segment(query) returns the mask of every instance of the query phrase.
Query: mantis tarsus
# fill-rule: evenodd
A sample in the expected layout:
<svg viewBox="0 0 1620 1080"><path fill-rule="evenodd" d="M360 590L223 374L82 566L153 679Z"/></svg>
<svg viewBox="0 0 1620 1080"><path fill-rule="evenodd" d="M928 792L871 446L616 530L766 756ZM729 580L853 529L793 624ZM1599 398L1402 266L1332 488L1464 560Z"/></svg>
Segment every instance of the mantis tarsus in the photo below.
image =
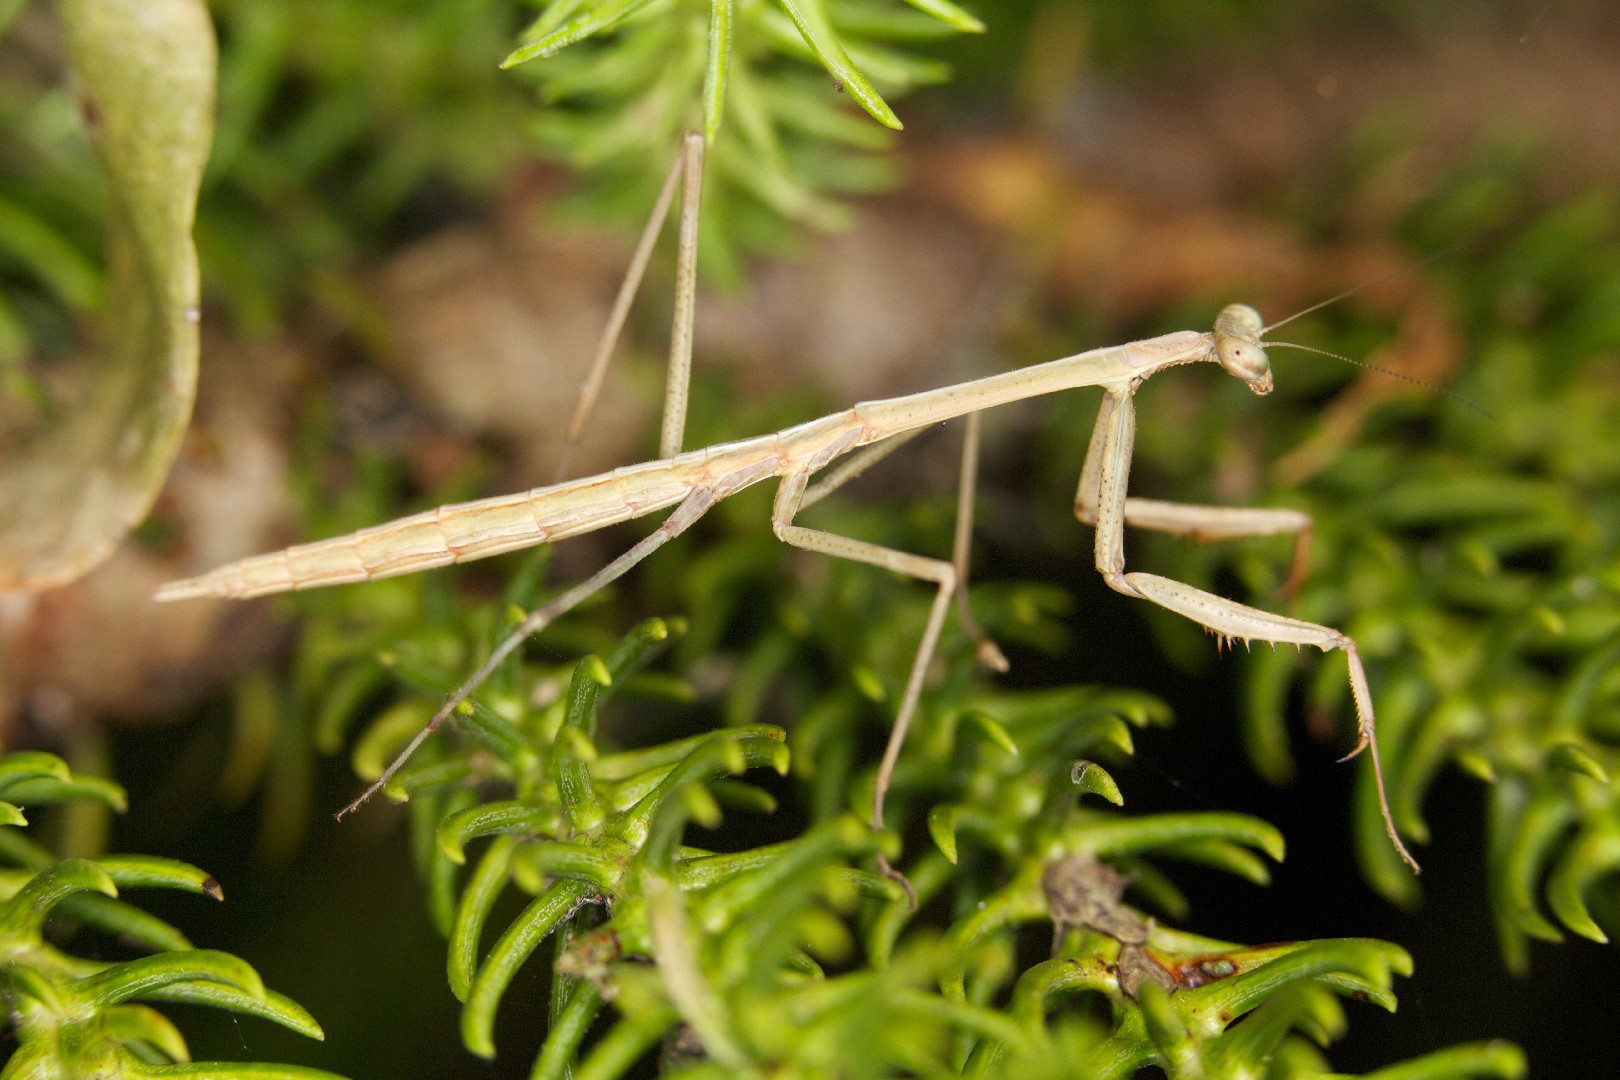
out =
<svg viewBox="0 0 1620 1080"><path fill-rule="evenodd" d="M1203 539L1293 534L1297 539L1293 581L1299 576L1311 518L1294 510L1197 506L1128 497L1127 488L1136 423L1133 395L1145 380L1170 367L1205 361L1218 363L1260 396L1274 388L1261 318L1253 308L1236 303L1221 311L1211 332L1186 331L1087 352L953 386L875 401L771 434L679 453L679 428L666 419L662 459L520 493L450 505L342 536L246 559L161 587L156 598L247 597L403 574L559 540L674 506L659 528L592 576L531 612L492 652L352 809L381 787L405 759L529 637L690 527L721 499L769 478L779 481L771 519L776 536L791 546L885 568L935 584L936 592L876 778L872 822L882 828L884 798L950 604L964 579L967 513L961 514L954 561L909 553L795 524L799 512L852 478L900 442L946 419L969 418L969 453L964 455L963 509L969 506L977 414L998 405L1078 387L1101 386L1105 393L1079 479L1073 507L1080 521L1095 527L1095 564L1110 588L1179 613L1223 639L1292 644L1345 652L1360 738L1352 753L1369 752L1389 840L1414 872L1419 868L1397 834L1384 792L1372 703L1362 663L1353 640L1335 629L1249 607L1166 577L1125 570L1125 525ZM695 178L701 170L701 139L688 139L677 166L687 177L682 226L696 215ZM690 355L691 292L689 283L678 292L676 349ZM974 628L963 603L964 624L980 643L979 658L992 666L1005 666L994 646ZM695 231L682 227L681 278L689 280ZM811 476L857 450L861 451L812 487ZM667 208L673 180L659 202Z"/></svg>

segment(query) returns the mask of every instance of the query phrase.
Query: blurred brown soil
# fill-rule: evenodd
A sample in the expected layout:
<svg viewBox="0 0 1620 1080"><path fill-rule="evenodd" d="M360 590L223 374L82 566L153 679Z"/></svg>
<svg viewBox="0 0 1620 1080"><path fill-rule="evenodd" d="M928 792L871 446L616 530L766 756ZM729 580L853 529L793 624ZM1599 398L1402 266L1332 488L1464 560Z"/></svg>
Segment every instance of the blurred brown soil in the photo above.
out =
<svg viewBox="0 0 1620 1080"><path fill-rule="evenodd" d="M168 481L155 519L176 524L184 538L128 540L105 565L72 585L40 593L0 595L0 736L8 744L69 744L83 725L97 721L166 716L200 699L215 671L230 673L264 654L282 633L267 607L210 603L159 605L149 600L154 589L183 566L213 564L291 537L287 488L288 420L293 402L289 353L282 347L248 347L205 333L203 349L209 363L186 446ZM21 736L12 725L24 713L35 730Z"/></svg>

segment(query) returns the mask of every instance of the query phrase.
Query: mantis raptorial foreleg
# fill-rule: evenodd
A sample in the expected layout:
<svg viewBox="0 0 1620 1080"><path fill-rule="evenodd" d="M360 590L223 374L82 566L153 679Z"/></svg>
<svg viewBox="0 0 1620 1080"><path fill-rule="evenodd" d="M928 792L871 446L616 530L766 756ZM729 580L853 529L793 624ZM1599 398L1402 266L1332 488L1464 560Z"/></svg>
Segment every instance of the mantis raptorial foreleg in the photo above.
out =
<svg viewBox="0 0 1620 1080"><path fill-rule="evenodd" d="M1133 385L1106 391L1074 504L1078 518L1095 526L1095 566L1111 588L1126 595L1144 599L1193 620L1221 638L1315 646L1325 652L1335 649L1345 652L1358 722L1359 742L1347 758L1368 750L1374 774L1384 823L1395 848L1415 873L1419 867L1397 835L1386 796L1373 719L1374 713L1363 666L1353 640L1337 630L1239 604L1184 583L1147 573L1125 573L1124 529L1127 524L1201 536L1229 537L1299 531L1308 526L1309 517L1294 511L1240 510L1151 502L1128 499L1127 490L1135 430Z"/></svg>
<svg viewBox="0 0 1620 1080"><path fill-rule="evenodd" d="M1287 579L1279 592L1289 599L1296 593L1308 569L1309 543L1313 522L1307 513L1284 508L1254 508L1211 506L1126 497L1124 509L1125 523L1132 527L1154 530L1199 541L1208 541L1292 534L1296 539ZM1081 473L1074 503L1075 516L1084 524L1095 525L1104 457L1103 443L1117 399L1114 394L1105 394Z"/></svg>

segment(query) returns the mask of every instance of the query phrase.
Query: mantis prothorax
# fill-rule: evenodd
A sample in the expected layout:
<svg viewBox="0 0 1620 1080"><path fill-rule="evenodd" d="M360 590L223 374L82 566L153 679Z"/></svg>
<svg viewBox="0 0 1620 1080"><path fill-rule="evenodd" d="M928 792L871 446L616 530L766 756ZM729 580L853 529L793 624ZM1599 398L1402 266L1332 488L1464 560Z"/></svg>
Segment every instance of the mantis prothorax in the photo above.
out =
<svg viewBox="0 0 1620 1080"><path fill-rule="evenodd" d="M1417 865L1397 834L1384 790L1371 695L1354 640L1336 629L1250 607L1169 578L1125 569L1124 532L1127 525L1205 540L1270 535L1295 535L1294 583L1304 570L1303 553L1312 522L1306 513L1284 509L1197 506L1129 497L1127 489L1136 424L1133 396L1144 381L1165 369L1198 362L1214 362L1262 396L1274 388L1262 320L1254 308L1236 303L1221 310L1211 332L1184 331L1087 352L939 389L867 403L767 435L680 453L680 418L684 416L686 359L690 357L697 179L701 174L702 137L688 137L635 259L597 360L604 363L673 191L677 171L686 176L674 356L661 459L505 496L449 505L349 534L242 560L160 588L156 598L246 597L399 575L559 540L674 506L657 530L591 576L528 614L448 700L376 783L344 811L354 809L382 787L420 742L441 724L528 638L690 527L719 501L753 484L777 480L771 527L782 541L802 549L881 567L934 584L936 592L875 781L872 824L881 829L888 787L952 598L963 595L977 415L997 405L1080 387L1099 386L1105 391L1073 502L1077 519L1095 528L1095 565L1111 589L1182 614L1222 639L1286 643L1345 653L1360 738L1351 755L1369 753L1389 841L1415 873ZM800 511L849 480L907 438L957 416L969 419L955 558L949 562L795 524ZM1006 666L995 647L973 625L963 602L964 624L979 642L979 658L992 667ZM811 476L860 450L812 488Z"/></svg>

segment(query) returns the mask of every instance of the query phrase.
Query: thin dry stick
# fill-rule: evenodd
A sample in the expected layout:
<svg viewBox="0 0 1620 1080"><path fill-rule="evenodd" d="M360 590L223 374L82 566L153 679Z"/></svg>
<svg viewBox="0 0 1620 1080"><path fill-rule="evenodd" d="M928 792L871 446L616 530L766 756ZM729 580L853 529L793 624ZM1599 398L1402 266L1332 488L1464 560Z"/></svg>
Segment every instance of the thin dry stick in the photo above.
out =
<svg viewBox="0 0 1620 1080"><path fill-rule="evenodd" d="M1417 866L1397 834L1384 791L1371 698L1355 643L1335 629L1252 608L1173 580L1125 569L1124 532L1126 525L1204 539L1298 534L1310 523L1307 515L1291 510L1194 506L1127 497L1135 428L1134 393L1145 380L1165 369L1195 362L1215 362L1262 396L1274 387L1258 313L1243 304L1223 309L1212 332L1181 331L1130 344L1099 349L954 386L859 405L776 433L688 452L585 479L501 497L445 507L340 537L251 558L160 588L157 598L240 597L395 575L562 539L679 504L680 508L652 535L591 578L531 614L434 717L439 724L526 638L689 526L716 501L771 476L781 479L772 524L777 536L794 546L888 568L935 584L938 590L876 780L873 825L882 828L882 804L958 574L956 565L798 526L792 522L809 497L808 479L844 455L944 421L1007 403L1082 386L1100 386L1106 391L1076 492L1075 514L1096 529L1095 562L1110 588L1182 614L1222 638L1289 643L1345 652L1358 720L1359 744L1372 758L1384 825L1394 847L1416 872Z"/></svg>
<svg viewBox="0 0 1620 1080"><path fill-rule="evenodd" d="M698 233L704 154L704 137L697 133L689 133L684 140L682 199L677 257L676 288L671 347L666 386L665 407L660 442L660 457L668 459L680 453L683 441L694 336Z"/></svg>
<svg viewBox="0 0 1620 1080"><path fill-rule="evenodd" d="M599 395L614 348L627 320L629 311L643 278L674 197L677 186L690 171L689 162L694 153L701 157L703 145L702 136L688 136L672 164L639 239L617 294L566 431L554 476L553 483L560 483L566 478L571 460ZM689 371L690 338L688 334L687 358ZM701 160L697 168L701 176Z"/></svg>
<svg viewBox="0 0 1620 1080"><path fill-rule="evenodd" d="M976 659L983 667L1003 673L1009 670L1009 663L996 644L980 627L971 610L967 589L971 548L974 501L976 493L981 427L981 413L975 412L966 416L959 478L957 512L953 544L952 562L957 576L956 594L959 624L974 643Z"/></svg>

